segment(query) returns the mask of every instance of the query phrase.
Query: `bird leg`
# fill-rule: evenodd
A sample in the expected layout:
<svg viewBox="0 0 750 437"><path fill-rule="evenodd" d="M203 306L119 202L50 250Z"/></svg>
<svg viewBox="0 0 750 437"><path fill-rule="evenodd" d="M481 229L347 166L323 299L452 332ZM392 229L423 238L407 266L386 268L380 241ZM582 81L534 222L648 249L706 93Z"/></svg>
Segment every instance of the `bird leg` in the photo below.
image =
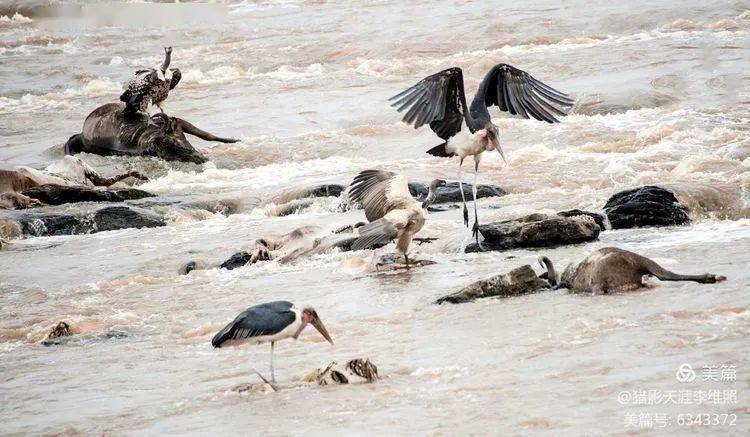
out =
<svg viewBox="0 0 750 437"><path fill-rule="evenodd" d="M408 256L405 251L404 253L405 265L408 270L409 268L409 261Z"/></svg>
<svg viewBox="0 0 750 437"><path fill-rule="evenodd" d="M463 205L463 217L465 226L468 227L469 222L468 217L468 208L467 208L465 196L463 188L462 179L462 166L464 159L462 156L459 165L459 172L458 176L459 182L459 187L461 194Z"/></svg>
<svg viewBox="0 0 750 437"><path fill-rule="evenodd" d="M473 236L475 239L477 244L481 249L481 245L479 241L479 229L477 209L477 178L479 161L475 158L475 168L473 185L472 189L474 208L475 217L475 221L472 230Z"/></svg>
<svg viewBox="0 0 750 437"><path fill-rule="evenodd" d="M272 340L271 345L270 365L271 377L271 381L276 384L275 375L273 361L273 354L275 341L274 343Z"/></svg>

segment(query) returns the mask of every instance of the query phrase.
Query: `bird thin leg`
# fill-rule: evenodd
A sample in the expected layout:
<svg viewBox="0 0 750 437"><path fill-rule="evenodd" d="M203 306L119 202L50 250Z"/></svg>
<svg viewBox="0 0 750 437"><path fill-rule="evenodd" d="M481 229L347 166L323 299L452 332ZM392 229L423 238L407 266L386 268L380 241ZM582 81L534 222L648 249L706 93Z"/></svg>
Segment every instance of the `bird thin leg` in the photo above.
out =
<svg viewBox="0 0 750 437"><path fill-rule="evenodd" d="M467 208L465 196L463 188L462 179L462 165L465 157L462 157L459 164L459 172L458 176L459 182L459 187L461 194L463 205L463 217L465 226L468 227L469 222L468 217L468 208Z"/></svg>
<svg viewBox="0 0 750 437"><path fill-rule="evenodd" d="M477 244L481 247L479 240L479 229L477 209L477 178L479 161L475 160L475 168L473 185L472 189L474 208L475 217L475 221L472 229L473 235L475 239Z"/></svg>
<svg viewBox="0 0 750 437"><path fill-rule="evenodd" d="M405 263L406 268L409 269L409 261L408 256L405 251L404 253Z"/></svg>
<svg viewBox="0 0 750 437"><path fill-rule="evenodd" d="M276 384L275 376L273 360L274 344L276 343L272 341L271 344L270 366L271 376L271 381Z"/></svg>

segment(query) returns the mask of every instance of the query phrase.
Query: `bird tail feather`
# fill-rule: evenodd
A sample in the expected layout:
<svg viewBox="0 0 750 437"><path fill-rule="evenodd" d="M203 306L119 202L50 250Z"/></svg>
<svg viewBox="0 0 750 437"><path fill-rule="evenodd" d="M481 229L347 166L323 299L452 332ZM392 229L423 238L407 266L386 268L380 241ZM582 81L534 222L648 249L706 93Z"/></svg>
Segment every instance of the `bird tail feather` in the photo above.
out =
<svg viewBox="0 0 750 437"><path fill-rule="evenodd" d="M396 237L396 233L391 224L381 219L367 224L359 228L360 237L355 240L351 245L352 250L359 250L374 249L385 246L389 243Z"/></svg>
<svg viewBox="0 0 750 437"><path fill-rule="evenodd" d="M449 152L446 150L447 142L445 142L441 144L426 151L426 153L427 153L433 156L440 157L450 157L457 156L453 153Z"/></svg>

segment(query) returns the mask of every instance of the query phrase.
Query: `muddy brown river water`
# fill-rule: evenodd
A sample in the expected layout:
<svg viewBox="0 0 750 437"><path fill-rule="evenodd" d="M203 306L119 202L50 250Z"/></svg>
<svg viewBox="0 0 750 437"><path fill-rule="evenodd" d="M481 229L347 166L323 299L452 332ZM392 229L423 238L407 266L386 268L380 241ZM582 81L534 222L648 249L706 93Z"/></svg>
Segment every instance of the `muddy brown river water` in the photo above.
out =
<svg viewBox="0 0 750 437"><path fill-rule="evenodd" d="M237 432L268 435L383 434L637 435L654 433L747 435L750 430L750 135L750 4L743 1L642 1L598 5L587 1L391 1L355 2L289 0L195 5L136 3L66 10L62 18L34 2L14 16L12 7L0 5L0 164L44 167L60 158L60 147L97 105L117 99L132 71L159 63L163 46L174 45L173 63L184 75L164 109L213 132L242 139L233 145L194 142L212 161L203 165L168 163L154 159L79 155L105 174L136 167L152 178L139 188L181 201L221 200L234 206L236 214L198 213L166 207L167 227L16 240L0 254L0 429L3 434L225 435ZM335 200L317 200L311 209L284 217L269 217L266 201L283 190L319 183L348 183L361 169L390 168L416 180L455 179L457 163L424 154L437 140L428 129L416 131L402 124L386 99L428 74L452 66L463 67L469 94L490 67L502 61L515 65L577 98L573 113L554 126L493 111L509 164L494 155L484 156L479 180L506 188L507 196L479 200L483 221L575 208L597 210L616 191L644 184L668 185L691 210L690 226L606 231L593 243L552 249L463 254L461 248L472 240L457 210L433 214L419 236L441 239L413 248L414 255L437 263L410 271L372 273L371 259L394 249L326 254L286 264L271 262L229 271L212 269L177 275L185 261L216 262L250 246L258 236L312 224L334 228L364 219L362 210L337 212ZM729 280L713 285L650 282L645 290L614 296L572 296L560 290L509 299L436 306L431 302L472 282L535 261L542 252L562 267L605 245L641 252L674 271L724 274ZM267 346L213 349L209 338L245 307L278 298L314 305L336 342L332 347L311 328L297 342L283 341L276 346L276 378L289 383L332 361L369 356L386 378L372 385L295 388L272 393L234 391L239 384L257 381L250 368L266 369ZM63 345L46 347L39 343L58 320L69 320L78 335ZM687 415L718 414L722 424L688 423ZM695 380L680 382L675 376L683 363L695 369ZM725 371L713 380L711 365Z"/></svg>

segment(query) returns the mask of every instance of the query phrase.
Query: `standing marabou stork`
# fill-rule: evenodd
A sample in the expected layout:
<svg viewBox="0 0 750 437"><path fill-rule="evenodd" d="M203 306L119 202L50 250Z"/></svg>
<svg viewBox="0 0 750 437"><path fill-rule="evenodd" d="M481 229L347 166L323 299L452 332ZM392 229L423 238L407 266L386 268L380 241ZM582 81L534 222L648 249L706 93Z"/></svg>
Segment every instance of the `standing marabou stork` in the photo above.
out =
<svg viewBox="0 0 750 437"><path fill-rule="evenodd" d="M228 345L247 343L256 344L271 342L270 368L272 380L275 384L275 378L273 360L274 345L276 341L291 338L297 339L305 327L309 324L316 328L327 341L333 344L331 337L314 309L308 306L298 309L289 301L274 301L251 307L239 314L235 319L216 334L212 340L212 346L216 348Z"/></svg>
<svg viewBox="0 0 750 437"><path fill-rule="evenodd" d="M471 104L467 109L462 70L456 66L424 78L420 82L389 99L399 112L409 109L401 121L414 125L415 129L427 124L445 142L427 151L431 155L441 157L460 156L459 181L463 204L464 223L468 228L468 214L461 177L461 166L466 157L473 156L475 165L473 192L475 219L473 234L478 243L478 222L476 202L478 166L484 151L497 150L506 162L498 137L498 127L492 123L488 108L496 104L501 110L550 123L558 122L554 115L565 116L573 104L573 100L567 95L537 80L528 73L507 64L498 64L489 71L480 84ZM448 142L461 130L464 120L470 132L462 142Z"/></svg>
<svg viewBox="0 0 750 437"><path fill-rule="evenodd" d="M426 199L422 202L416 200L410 195L407 177L392 172L379 170L365 170L355 177L350 187L349 196L352 200L361 202L365 210L366 217L370 223L358 228L360 237L351 244L352 250L359 250L382 246L396 239L396 248L403 253L406 265L408 268L408 258L407 251L414 235L421 230L427 219L427 207L434 201L437 188L445 185L445 181L440 179L432 180Z"/></svg>
<svg viewBox="0 0 750 437"><path fill-rule="evenodd" d="M162 64L150 69L138 70L135 75L125 86L126 89L120 97L120 100L126 103L126 110L132 112L136 111L147 112L149 105L154 104L163 114L164 111L161 105L167 98L170 90L174 89L181 79L181 73L179 69L174 68L168 69L171 59L172 47L165 47L165 58Z"/></svg>

